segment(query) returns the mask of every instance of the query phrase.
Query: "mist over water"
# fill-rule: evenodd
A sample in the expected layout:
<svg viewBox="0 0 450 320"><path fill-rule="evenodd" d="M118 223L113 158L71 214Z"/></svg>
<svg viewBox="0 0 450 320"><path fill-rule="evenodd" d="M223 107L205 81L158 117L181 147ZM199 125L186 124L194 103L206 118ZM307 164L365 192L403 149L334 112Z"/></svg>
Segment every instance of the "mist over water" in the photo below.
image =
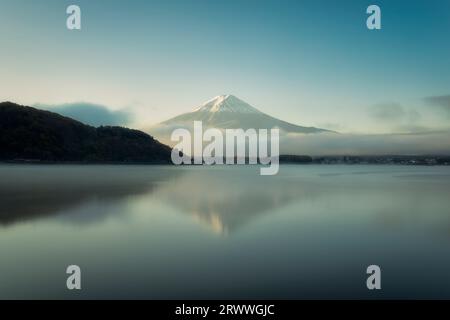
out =
<svg viewBox="0 0 450 320"><path fill-rule="evenodd" d="M179 298L411 298L450 298L450 197L450 167L344 165L282 165L277 176L259 176L259 166L88 166L0 165L0 299L23 298ZM382 290L375 292L366 289L366 267L372 264L380 265L382 272ZM66 289L66 266L78 264L82 271L82 291L75 292Z"/></svg>

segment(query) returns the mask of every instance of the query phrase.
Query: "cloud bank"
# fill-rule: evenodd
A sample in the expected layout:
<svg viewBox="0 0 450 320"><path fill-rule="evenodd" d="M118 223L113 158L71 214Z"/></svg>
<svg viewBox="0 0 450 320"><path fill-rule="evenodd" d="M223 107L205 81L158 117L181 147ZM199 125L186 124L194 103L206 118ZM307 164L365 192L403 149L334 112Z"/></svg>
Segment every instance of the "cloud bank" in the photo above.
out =
<svg viewBox="0 0 450 320"><path fill-rule="evenodd" d="M35 107L58 113L95 127L108 125L113 126L124 126L130 123L132 118L130 113L126 111L113 111L102 105L80 102L75 103L71 103L55 105L36 104Z"/></svg>
<svg viewBox="0 0 450 320"><path fill-rule="evenodd" d="M443 130L441 131L427 131L404 133L380 134L345 134L331 133L301 134L280 132L280 154L323 156L327 155L331 156L344 155L450 155L450 130ZM173 147L179 142L170 141L170 134L178 126L155 127L148 132L153 135L160 141Z"/></svg>
<svg viewBox="0 0 450 320"><path fill-rule="evenodd" d="M384 127L389 132L421 132L429 130L424 126L420 124L422 116L417 110L410 108L406 108L400 104L395 102L378 104L371 106L367 109L368 115L372 120L377 122L379 126Z"/></svg>
<svg viewBox="0 0 450 320"><path fill-rule="evenodd" d="M322 134L306 135L288 134L280 137L280 153L284 154L323 155L428 155L450 155L450 131L436 131L432 132L413 133L393 134L372 134L368 135L358 134Z"/></svg>
<svg viewBox="0 0 450 320"><path fill-rule="evenodd" d="M449 119L450 117L450 95L443 95L439 96L433 96L425 97L424 100L427 105L436 107L440 109Z"/></svg>

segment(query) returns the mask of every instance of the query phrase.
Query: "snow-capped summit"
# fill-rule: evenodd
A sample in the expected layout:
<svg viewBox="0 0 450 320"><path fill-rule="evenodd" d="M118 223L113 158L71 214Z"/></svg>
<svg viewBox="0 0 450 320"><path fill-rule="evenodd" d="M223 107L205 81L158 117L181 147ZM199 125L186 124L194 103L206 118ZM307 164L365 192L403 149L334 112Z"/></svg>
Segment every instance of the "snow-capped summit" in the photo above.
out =
<svg viewBox="0 0 450 320"><path fill-rule="evenodd" d="M226 112L249 113L260 113L258 110L247 103L236 97L232 95L229 94L217 96L210 100L206 102L202 105L194 110L194 112Z"/></svg>
<svg viewBox="0 0 450 320"><path fill-rule="evenodd" d="M233 95L228 94L218 96L206 102L193 111L182 114L161 123L153 127L150 132L162 141L166 141L175 127L192 129L194 121L202 121L203 128L232 129L267 129L278 128L282 131L288 133L301 133L308 134L312 133L331 132L327 130L313 127L299 126L273 117L256 109L252 106Z"/></svg>

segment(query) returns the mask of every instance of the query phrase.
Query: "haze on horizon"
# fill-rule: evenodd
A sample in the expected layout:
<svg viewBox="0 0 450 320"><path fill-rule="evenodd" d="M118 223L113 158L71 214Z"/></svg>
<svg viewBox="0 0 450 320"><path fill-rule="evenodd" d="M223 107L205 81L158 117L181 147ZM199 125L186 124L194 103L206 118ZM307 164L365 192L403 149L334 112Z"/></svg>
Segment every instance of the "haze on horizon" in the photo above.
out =
<svg viewBox="0 0 450 320"><path fill-rule="evenodd" d="M106 3L82 0L76 2L82 9L82 31L68 31L65 26L67 2L50 0L38 2L3 0L0 12L0 38L5 49L0 52L1 75L0 82L0 99L57 110L69 107L78 112L87 106L92 113L114 124L125 124L132 127L145 128L193 109L216 95L233 94L265 113L298 125L319 127L345 133L381 134L447 132L450 128L450 43L447 39L450 28L450 1L376 1L382 10L382 31L369 31L365 26L367 2L354 0L338 3L327 1L180 1L110 1Z"/></svg>

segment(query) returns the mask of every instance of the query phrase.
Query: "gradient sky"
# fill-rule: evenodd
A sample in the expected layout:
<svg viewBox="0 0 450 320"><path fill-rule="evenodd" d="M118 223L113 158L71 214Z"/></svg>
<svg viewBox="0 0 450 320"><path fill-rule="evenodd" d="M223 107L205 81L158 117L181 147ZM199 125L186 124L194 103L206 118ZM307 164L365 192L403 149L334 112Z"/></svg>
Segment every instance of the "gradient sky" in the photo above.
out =
<svg viewBox="0 0 450 320"><path fill-rule="evenodd" d="M7 100L25 104L62 104L82 101L106 106L112 110L124 110L134 115L134 125L142 128L190 110L212 97L222 94L233 94L270 115L301 125L313 125L343 132L365 132L372 133L448 129L450 116L450 0L414 1L399 0L379 1L298 1L233 0L127 1L72 0L68 1L0 0L0 101ZM369 31L366 27L366 7L377 3L382 9L382 31ZM66 30L66 7L71 4L80 5L82 13L82 31Z"/></svg>

